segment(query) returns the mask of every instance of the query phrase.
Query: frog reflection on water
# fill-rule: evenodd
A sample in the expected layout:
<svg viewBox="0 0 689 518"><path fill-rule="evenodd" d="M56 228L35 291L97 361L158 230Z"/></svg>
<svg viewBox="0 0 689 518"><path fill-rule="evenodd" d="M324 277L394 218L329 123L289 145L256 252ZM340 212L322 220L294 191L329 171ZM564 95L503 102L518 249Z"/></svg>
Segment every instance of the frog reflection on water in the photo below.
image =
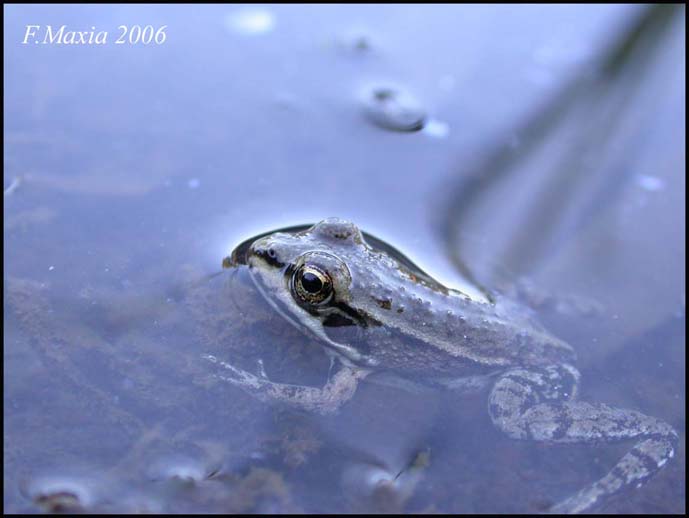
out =
<svg viewBox="0 0 689 518"><path fill-rule="evenodd" d="M628 486L640 486L674 456L677 434L669 424L639 412L576 400L580 372L571 364L576 359L573 349L538 325L522 307L506 298L489 301L476 300L459 291L441 285L402 256L371 246L356 225L332 217L298 233L278 232L259 237L248 246L239 247L222 263L227 267L247 265L256 287L281 315L305 333L317 338L338 368L322 388L272 382L263 374L255 375L211 356L207 358L223 366L223 378L263 400L278 401L321 413L331 413L354 395L359 380L382 373L415 382L458 391L489 385L488 411L495 426L512 438L557 443L599 443L629 439L637 442L607 475L550 509L559 512L580 512Z"/></svg>

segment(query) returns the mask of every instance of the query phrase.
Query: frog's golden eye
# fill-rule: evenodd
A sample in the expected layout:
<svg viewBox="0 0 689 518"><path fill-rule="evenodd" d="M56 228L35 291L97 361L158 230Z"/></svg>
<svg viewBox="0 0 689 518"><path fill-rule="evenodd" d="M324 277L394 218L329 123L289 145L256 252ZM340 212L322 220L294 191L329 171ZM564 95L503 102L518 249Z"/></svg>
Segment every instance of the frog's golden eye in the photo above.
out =
<svg viewBox="0 0 689 518"><path fill-rule="evenodd" d="M292 278L292 290L295 297L298 301L313 305L321 305L329 302L333 294L333 284L330 275L322 269L312 264L304 264L295 271Z"/></svg>

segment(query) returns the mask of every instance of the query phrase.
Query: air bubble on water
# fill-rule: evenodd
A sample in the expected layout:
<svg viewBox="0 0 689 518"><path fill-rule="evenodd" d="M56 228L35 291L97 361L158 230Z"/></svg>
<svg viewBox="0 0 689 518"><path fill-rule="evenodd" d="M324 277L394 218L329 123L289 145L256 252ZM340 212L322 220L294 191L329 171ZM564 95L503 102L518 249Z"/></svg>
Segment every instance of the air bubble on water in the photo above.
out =
<svg viewBox="0 0 689 518"><path fill-rule="evenodd" d="M660 178L648 175L643 175L641 174L636 176L636 180L638 185L642 188L648 191L653 192L662 191L665 187L665 182Z"/></svg>
<svg viewBox="0 0 689 518"><path fill-rule="evenodd" d="M368 473L367 482L371 486L375 486L383 482L383 483L387 482L391 482L391 474L381 469L377 470L372 470Z"/></svg>
<svg viewBox="0 0 689 518"><path fill-rule="evenodd" d="M203 480L207 477L208 471L202 462L182 455L174 454L166 456L155 461L148 470L149 477L153 480L169 480L173 479L190 482Z"/></svg>
<svg viewBox="0 0 689 518"><path fill-rule="evenodd" d="M275 26L275 17L269 10L253 8L251 9L245 9L228 14L225 19L225 24L227 28L233 32L248 35L255 35L264 34L272 31Z"/></svg>
<svg viewBox="0 0 689 518"><path fill-rule="evenodd" d="M450 129L448 124L444 122L434 119L429 119L426 123L422 131L423 133L428 135L434 138L446 138L449 134Z"/></svg>

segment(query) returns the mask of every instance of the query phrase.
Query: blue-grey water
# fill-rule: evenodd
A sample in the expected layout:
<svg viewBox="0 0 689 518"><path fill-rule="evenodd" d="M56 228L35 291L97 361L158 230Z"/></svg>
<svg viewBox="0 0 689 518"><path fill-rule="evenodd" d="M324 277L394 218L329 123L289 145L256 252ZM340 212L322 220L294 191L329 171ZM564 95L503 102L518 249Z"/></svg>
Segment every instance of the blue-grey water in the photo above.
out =
<svg viewBox="0 0 689 518"><path fill-rule="evenodd" d="M259 360L274 378L318 387L327 379L328 363L315 341L304 338L264 302L241 270L219 273L222 259L240 240L271 229L340 216L398 248L442 282L476 292L525 284L553 304L540 305L540 321L578 350L582 399L635 409L669 422L681 435L677 456L645 485L596 509L614 513L683 513L685 509L685 8L612 5L524 6L324 5L4 6L4 509L9 512L93 510L115 512L540 512L605 474L631 445L548 445L510 440L490 424L485 393L462 397L440 392L407 393L395 387L364 383L337 415L318 416L264 403L213 377L206 353L258 370ZM428 458L416 481L394 488L374 483L408 467L419 451ZM128 41L140 26L150 43Z"/></svg>

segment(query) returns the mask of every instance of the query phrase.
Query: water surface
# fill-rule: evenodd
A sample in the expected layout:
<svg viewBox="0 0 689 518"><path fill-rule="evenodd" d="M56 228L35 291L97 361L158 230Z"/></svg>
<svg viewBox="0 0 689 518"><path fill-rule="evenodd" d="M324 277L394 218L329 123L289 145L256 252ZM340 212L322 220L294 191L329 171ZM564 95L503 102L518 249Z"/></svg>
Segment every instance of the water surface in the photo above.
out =
<svg viewBox="0 0 689 518"><path fill-rule="evenodd" d="M4 505L8 512L66 509L79 505L104 511L257 512L539 512L604 474L630 446L549 446L513 442L491 426L484 394L459 399L445 393L410 393L366 383L337 416L320 417L269 406L213 378L203 353L231 359L250 371L262 365L274 379L317 386L326 381L328 362L316 342L304 338L270 309L242 272L217 274L223 257L245 237L272 229L339 215L399 248L440 280L480 292L472 282L495 289L525 283L564 301L566 312L546 303L539 311L544 324L579 350L583 398L636 409L670 422L682 435L677 458L644 487L599 509L608 512L684 512L685 300L685 49L683 9L658 16L633 35L644 6L121 6L9 6L5 8L4 245ZM366 111L367 95L379 88L401 89L423 109L423 129L400 132L375 122ZM107 45L22 45L28 24L109 32ZM370 480L397 472L426 450L431 458L419 479L396 491L371 490ZM121 24L168 28L162 45L114 45Z"/></svg>

